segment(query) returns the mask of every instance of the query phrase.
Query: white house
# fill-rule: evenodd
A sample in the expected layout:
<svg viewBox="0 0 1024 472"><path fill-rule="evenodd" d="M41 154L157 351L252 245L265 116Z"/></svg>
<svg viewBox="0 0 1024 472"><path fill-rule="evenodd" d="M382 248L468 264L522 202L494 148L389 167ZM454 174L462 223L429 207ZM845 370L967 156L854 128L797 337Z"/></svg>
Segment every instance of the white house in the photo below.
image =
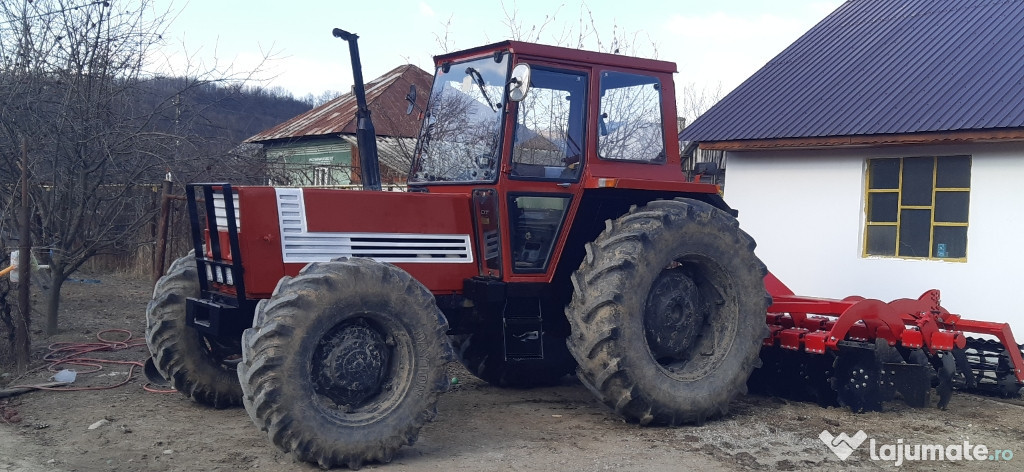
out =
<svg viewBox="0 0 1024 472"><path fill-rule="evenodd" d="M1024 1L986 2L967 0L850 0L819 23L683 131L679 138L707 150L724 150L727 165L725 199L739 211L740 225L758 241L757 253L772 271L798 294L831 297L858 295L886 300L917 296L929 288L941 289L944 307L969 319L1009 322L1018 337L1024 336L1024 313L1016 304L1017 290L1024 292L1024 216L1024 40Z"/></svg>

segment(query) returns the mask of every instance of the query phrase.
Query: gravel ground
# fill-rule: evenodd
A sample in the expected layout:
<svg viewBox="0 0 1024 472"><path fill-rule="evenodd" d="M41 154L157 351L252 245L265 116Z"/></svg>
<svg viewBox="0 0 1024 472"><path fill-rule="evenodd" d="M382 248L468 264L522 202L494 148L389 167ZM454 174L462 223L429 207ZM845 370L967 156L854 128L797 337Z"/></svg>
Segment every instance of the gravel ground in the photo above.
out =
<svg viewBox="0 0 1024 472"><path fill-rule="evenodd" d="M985 445L993 456L996 449L1012 451L1021 455L1008 461L904 461L899 468L916 469L1024 470L1024 403L957 393L946 412L934 408L914 409L894 402L882 413L854 414L850 411L751 395L738 400L727 417L702 425L676 428L643 427L627 424L597 402L575 379L568 378L558 387L529 390L501 390L471 377L460 366L450 365L450 374L459 380L440 401L438 418L423 429L417 444L402 449L391 464L370 464L364 468L401 471L612 470L796 470L812 468L894 469L898 458L871 460L873 440L875 456L886 457L901 445ZM65 392L35 391L0 402L7 421L0 421L0 471L143 470L261 470L272 471L317 470L313 465L299 463L274 448L241 409L215 410L193 403L176 393L151 393L144 390L145 379L138 374L124 386L106 390ZM101 283L68 283L61 315L61 333L53 339L35 339L36 357L41 359L51 342L95 343L97 333L107 329L127 329L140 339L143 335L145 306L151 293L148 281L113 275L89 275ZM868 438L843 462L818 437L825 430L831 434L864 432ZM128 366L107 364L101 372L79 375L76 386L110 385L126 378ZM96 355L113 359L143 361L148 355L145 346ZM18 379L8 375L0 384L46 382L52 373L38 370Z"/></svg>

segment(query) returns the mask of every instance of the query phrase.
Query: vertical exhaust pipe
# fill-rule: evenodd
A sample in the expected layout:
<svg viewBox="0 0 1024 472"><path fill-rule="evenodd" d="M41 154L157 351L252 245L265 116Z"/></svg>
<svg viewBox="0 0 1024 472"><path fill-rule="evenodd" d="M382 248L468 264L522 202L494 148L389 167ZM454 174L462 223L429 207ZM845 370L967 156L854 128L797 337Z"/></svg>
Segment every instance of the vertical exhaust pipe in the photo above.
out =
<svg viewBox="0 0 1024 472"><path fill-rule="evenodd" d="M375 130L371 118L371 114L366 101L365 92L357 43L358 35L336 28L332 32L334 37L340 38L348 42L353 70L354 84L354 91L358 107L356 112L357 124L356 136L361 173L362 190L371 190L378 191L382 190Z"/></svg>

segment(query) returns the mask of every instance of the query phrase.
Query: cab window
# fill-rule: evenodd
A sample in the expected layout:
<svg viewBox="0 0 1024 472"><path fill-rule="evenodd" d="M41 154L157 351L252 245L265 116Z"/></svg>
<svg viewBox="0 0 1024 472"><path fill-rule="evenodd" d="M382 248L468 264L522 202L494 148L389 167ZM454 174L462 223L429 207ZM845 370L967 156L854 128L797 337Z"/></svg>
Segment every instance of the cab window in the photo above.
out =
<svg viewBox="0 0 1024 472"><path fill-rule="evenodd" d="M513 271L517 273L540 273L545 271L550 260L555 241L558 239L564 219L570 203L570 195L510 195L508 205L511 225L510 230L512 251Z"/></svg>
<svg viewBox="0 0 1024 472"><path fill-rule="evenodd" d="M661 85L657 77L612 71L605 71L601 73L600 92L600 111L598 119L598 156L605 159L647 162L659 162L665 159L665 148L662 122L661 101Z"/></svg>
<svg viewBox="0 0 1024 472"><path fill-rule="evenodd" d="M571 182L579 177L583 157L586 92L586 75L575 72L534 67L531 78L531 87L526 97L518 103L512 161L511 177L520 179L566 180Z"/></svg>

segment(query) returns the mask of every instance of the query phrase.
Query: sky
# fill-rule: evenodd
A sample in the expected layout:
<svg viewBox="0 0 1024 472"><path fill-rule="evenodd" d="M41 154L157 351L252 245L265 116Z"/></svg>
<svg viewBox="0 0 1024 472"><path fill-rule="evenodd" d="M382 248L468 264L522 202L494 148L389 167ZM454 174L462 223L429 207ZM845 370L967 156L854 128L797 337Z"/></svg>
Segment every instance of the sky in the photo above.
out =
<svg viewBox="0 0 1024 472"><path fill-rule="evenodd" d="M586 28L597 27L587 40L587 48L596 49L595 37L607 46L614 36L629 38L638 55L676 62L679 72L675 78L677 89L684 86L726 94L840 5L844 0L630 0L624 1L580 0L505 0L501 2L460 0L303 0L281 1L257 0L158 0L156 8L170 8L173 18L153 62L155 70L184 75L212 69L241 77L258 68L256 76L262 86L285 88L297 98L330 90L348 91L352 83L352 71L346 42L332 37L331 30L336 27L358 34L364 79L368 81L397 66L410 62L432 73L432 56L511 38L510 22L521 26L523 32L542 25L539 42L574 46L583 22Z"/></svg>

